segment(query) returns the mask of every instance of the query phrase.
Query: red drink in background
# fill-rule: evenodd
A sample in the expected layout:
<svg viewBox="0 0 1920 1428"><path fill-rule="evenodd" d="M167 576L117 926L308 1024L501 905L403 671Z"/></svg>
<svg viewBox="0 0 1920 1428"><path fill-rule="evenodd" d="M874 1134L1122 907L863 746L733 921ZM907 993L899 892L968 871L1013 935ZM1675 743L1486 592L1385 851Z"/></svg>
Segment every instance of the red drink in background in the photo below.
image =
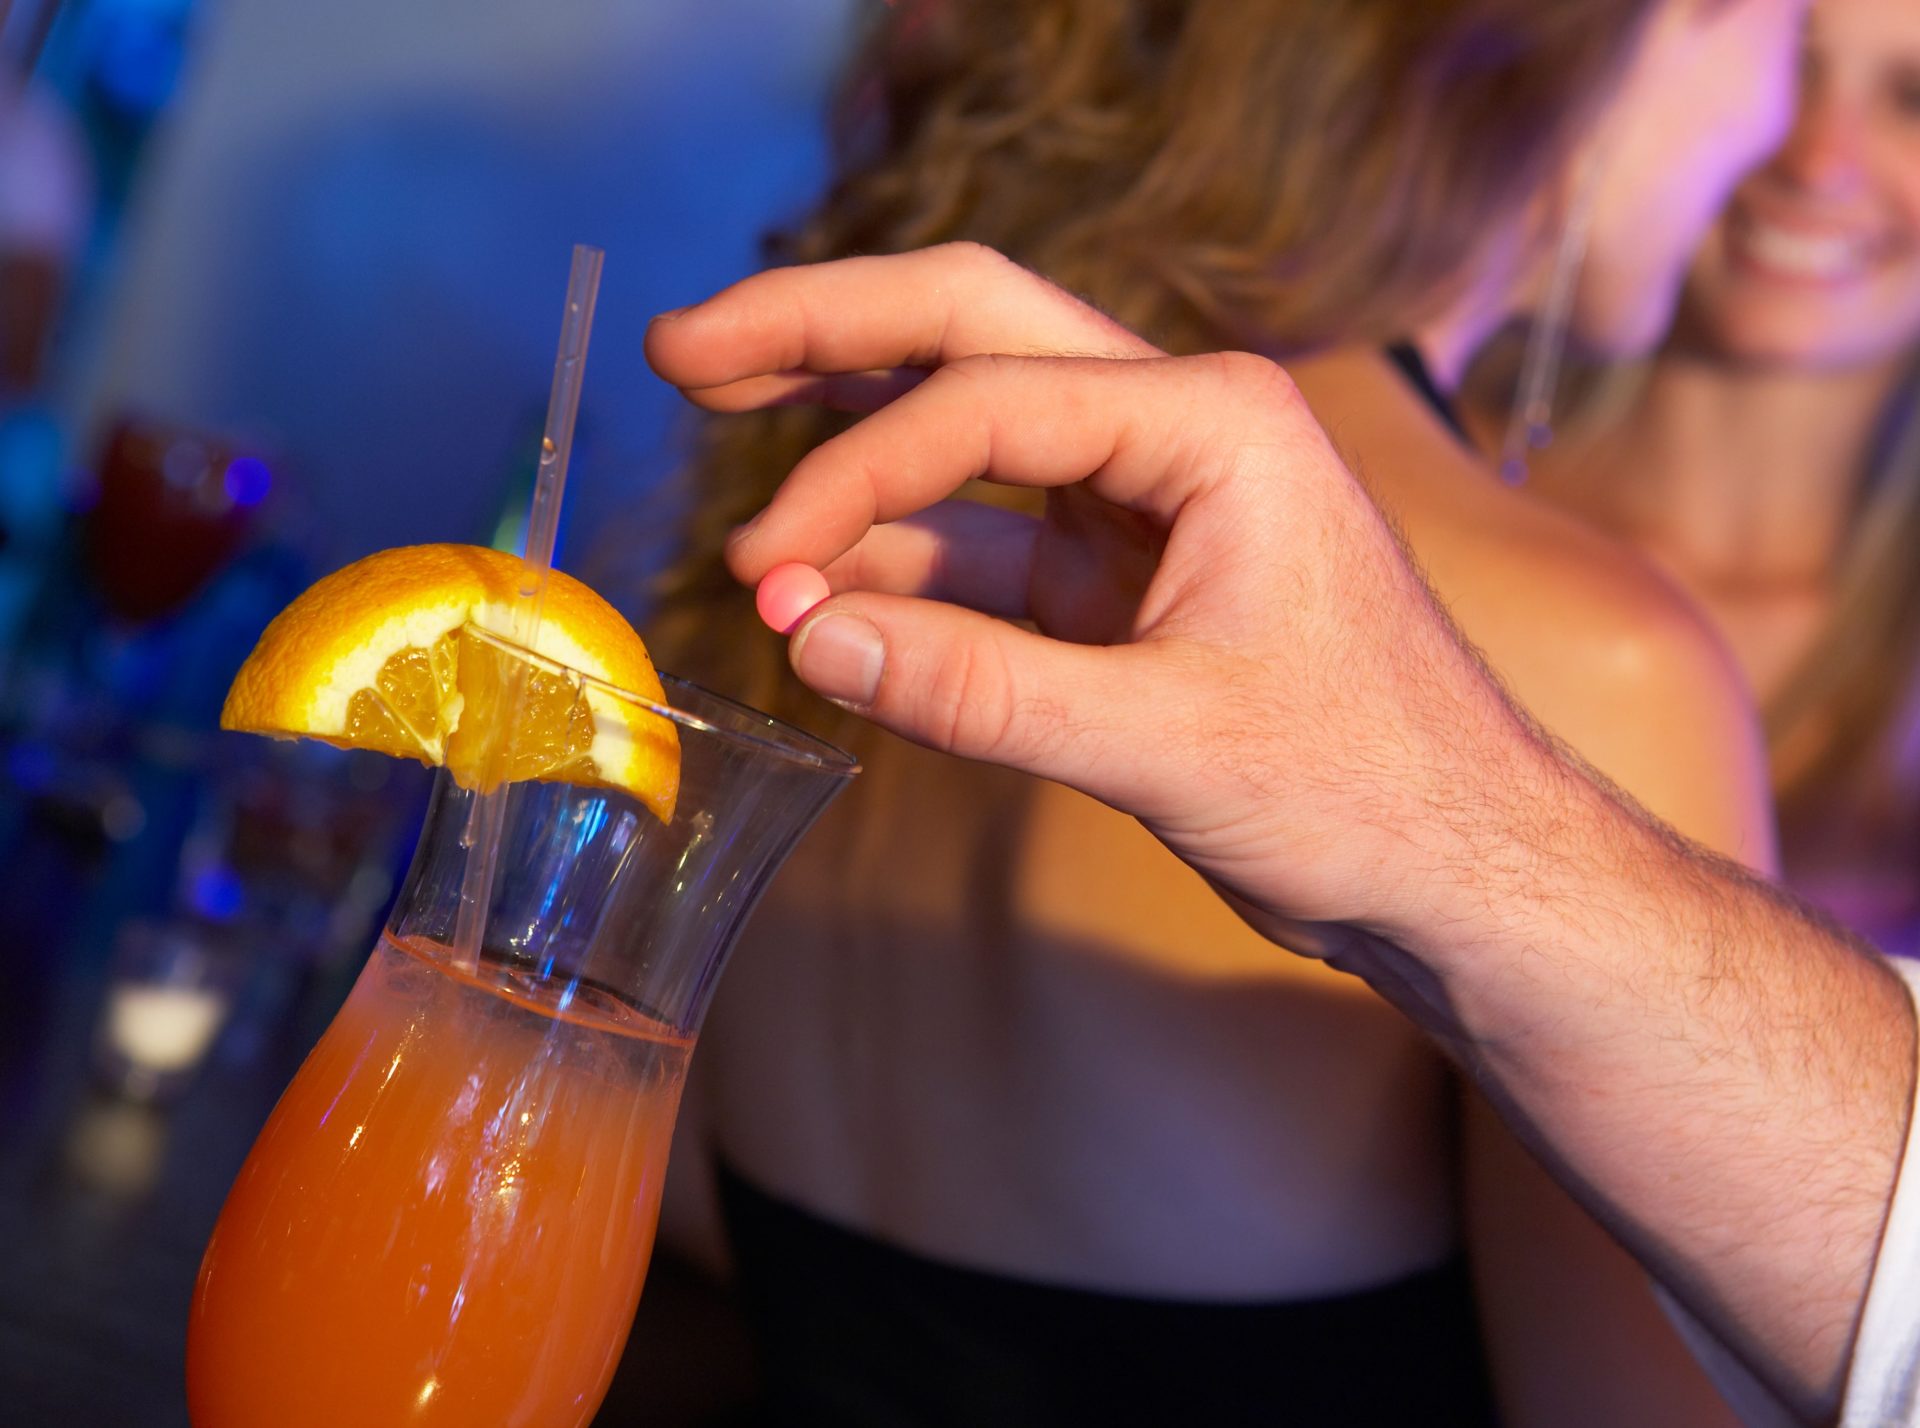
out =
<svg viewBox="0 0 1920 1428"><path fill-rule="evenodd" d="M163 422L129 417L113 426L102 453L94 502L85 519L85 539L90 575L109 608L123 619L140 622L169 614L187 602L238 551L272 482L266 465L219 437Z"/></svg>

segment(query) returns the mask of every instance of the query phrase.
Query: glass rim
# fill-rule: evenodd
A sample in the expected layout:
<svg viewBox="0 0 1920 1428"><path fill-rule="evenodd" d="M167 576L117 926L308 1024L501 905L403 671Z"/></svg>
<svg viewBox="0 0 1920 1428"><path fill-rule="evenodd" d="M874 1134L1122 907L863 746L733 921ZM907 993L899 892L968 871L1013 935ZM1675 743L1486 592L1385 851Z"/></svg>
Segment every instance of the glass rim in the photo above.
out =
<svg viewBox="0 0 1920 1428"><path fill-rule="evenodd" d="M689 691L755 723L764 723L777 737L717 725L693 713L620 686L477 625L468 622L464 630L482 642L528 664L539 667L606 696L640 708L690 732L742 746L828 776L851 778L862 771L858 758L839 747L788 722L666 671L656 671L670 697L675 689Z"/></svg>

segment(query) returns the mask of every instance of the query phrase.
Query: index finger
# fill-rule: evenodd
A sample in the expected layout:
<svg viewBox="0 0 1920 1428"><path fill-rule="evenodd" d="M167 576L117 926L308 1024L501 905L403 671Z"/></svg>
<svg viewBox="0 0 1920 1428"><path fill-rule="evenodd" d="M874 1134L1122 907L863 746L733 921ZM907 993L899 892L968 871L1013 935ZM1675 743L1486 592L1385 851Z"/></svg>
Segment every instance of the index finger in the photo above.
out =
<svg viewBox="0 0 1920 1428"><path fill-rule="evenodd" d="M1145 361L983 356L948 364L919 388L810 452L789 474L766 509L730 542L727 559L737 579L753 584L779 563L800 562L822 570L857 546L875 526L895 522L941 502L971 479L1048 489L1083 482L1100 499L1169 524L1188 500L1221 478L1247 474L1250 461L1291 463L1305 470L1337 461L1284 372L1263 358L1226 353Z"/></svg>
<svg viewBox="0 0 1920 1428"><path fill-rule="evenodd" d="M903 254L855 258L759 273L686 310L656 319L645 338L648 358L661 378L694 394L781 373L846 374L905 367L931 368L965 357L987 353L1144 357L1162 356L1151 344L1028 270L978 244L956 243Z"/></svg>

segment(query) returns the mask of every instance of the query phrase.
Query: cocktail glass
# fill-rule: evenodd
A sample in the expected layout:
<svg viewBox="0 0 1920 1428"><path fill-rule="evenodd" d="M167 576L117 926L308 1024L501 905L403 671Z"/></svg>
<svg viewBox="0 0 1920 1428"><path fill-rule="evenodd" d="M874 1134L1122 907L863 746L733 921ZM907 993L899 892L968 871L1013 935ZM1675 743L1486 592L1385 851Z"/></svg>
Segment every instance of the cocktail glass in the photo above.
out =
<svg viewBox="0 0 1920 1428"><path fill-rule="evenodd" d="M473 795L440 773L410 873L386 928L342 1009L279 1102L231 1190L203 1260L189 1321L188 1391L195 1428L381 1428L402 1424L428 1428L569 1428L591 1420L628 1334L652 1246L668 1146L688 1057L726 955L765 883L815 817L858 770L850 756L791 727L679 681L667 680L669 708L616 691L612 694L676 725L683 757L680 796L670 824L618 790L547 783L513 784L478 970L462 969L452 951ZM548 671L581 677L519 651Z"/></svg>

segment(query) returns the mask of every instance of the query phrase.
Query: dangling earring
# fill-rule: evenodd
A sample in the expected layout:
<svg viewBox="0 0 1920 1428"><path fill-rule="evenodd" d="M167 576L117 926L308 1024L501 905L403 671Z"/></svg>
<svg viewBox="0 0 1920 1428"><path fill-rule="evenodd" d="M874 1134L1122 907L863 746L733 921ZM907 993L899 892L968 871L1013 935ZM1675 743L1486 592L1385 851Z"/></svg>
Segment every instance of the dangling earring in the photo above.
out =
<svg viewBox="0 0 1920 1428"><path fill-rule="evenodd" d="M1579 278L1588 247L1600 166L1597 155L1586 160L1573 191L1544 297L1529 331L1513 407L1503 442L1500 475L1508 485L1517 486L1527 481L1529 455L1550 445L1552 408L1566 345L1568 326Z"/></svg>

